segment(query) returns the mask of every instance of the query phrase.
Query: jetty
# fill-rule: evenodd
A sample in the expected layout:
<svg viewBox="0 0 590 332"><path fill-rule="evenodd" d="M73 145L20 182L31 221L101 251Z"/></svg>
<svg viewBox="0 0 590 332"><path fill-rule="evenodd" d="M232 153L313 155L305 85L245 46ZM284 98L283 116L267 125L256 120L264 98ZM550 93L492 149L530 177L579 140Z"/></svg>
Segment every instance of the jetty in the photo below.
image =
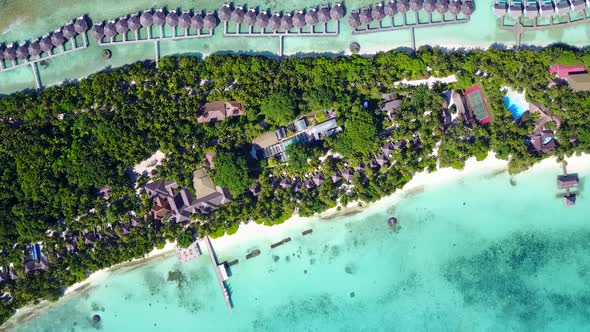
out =
<svg viewBox="0 0 590 332"><path fill-rule="evenodd" d="M229 310L232 311L233 306L232 305L230 295L225 282L229 279L226 268L224 263L218 264L216 256L211 243L209 237L205 237L204 241L207 248L211 262L215 271L219 286L223 296L225 302Z"/></svg>
<svg viewBox="0 0 590 332"><path fill-rule="evenodd" d="M563 175L557 177L557 189L565 189L564 202L564 206L569 207L574 206L576 201L576 194L571 192L571 188L576 188L579 184L579 179L577 174L568 174L567 169L567 165L566 161L562 161L562 165Z"/></svg>
<svg viewBox="0 0 590 332"><path fill-rule="evenodd" d="M70 21L63 26L50 33L31 41L23 41L17 44L8 44L7 48L0 44L0 73L11 70L27 66L31 66L32 71L37 89L41 88L42 85L37 64L40 62L45 61L81 50L88 47L88 42L86 34L88 26L85 16L81 16L75 20ZM76 36L81 36L82 41L76 40Z"/></svg>
<svg viewBox="0 0 590 332"><path fill-rule="evenodd" d="M287 37L335 37L339 35L340 29L340 21L344 15L345 11L344 7L342 3L337 3L333 6L323 5L318 8L313 7L306 10L298 10L294 13L288 12L276 12L272 14L264 10L258 10L254 8L247 9L243 6L234 6L230 3L225 3L218 9L219 17L224 23L224 37L245 37L249 38L258 37L276 37L279 41L279 56L283 56L283 40ZM335 24L329 24L332 20Z"/></svg>

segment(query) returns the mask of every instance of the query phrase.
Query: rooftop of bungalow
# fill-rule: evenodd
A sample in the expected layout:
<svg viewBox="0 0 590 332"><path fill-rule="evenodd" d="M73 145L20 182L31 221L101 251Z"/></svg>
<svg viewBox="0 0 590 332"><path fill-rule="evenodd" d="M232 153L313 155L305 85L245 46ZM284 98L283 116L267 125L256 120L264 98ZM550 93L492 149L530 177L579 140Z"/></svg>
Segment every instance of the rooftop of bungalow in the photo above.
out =
<svg viewBox="0 0 590 332"><path fill-rule="evenodd" d="M197 119L198 123L211 123L225 120L227 118L231 117L235 117L244 115L244 111L243 107L241 103L236 101L216 101L210 102L204 104L199 107L199 111L200 113Z"/></svg>
<svg viewBox="0 0 590 332"><path fill-rule="evenodd" d="M575 174L569 174L567 175L559 176L557 180L557 187L560 189L564 189L568 188L577 187L579 184L579 179L577 175Z"/></svg>
<svg viewBox="0 0 590 332"><path fill-rule="evenodd" d="M588 73L584 73L580 74L573 74L569 75L566 79L569 85L572 89L572 90L576 92L585 91L590 91L590 74Z"/></svg>
<svg viewBox="0 0 590 332"><path fill-rule="evenodd" d="M587 71L587 67L583 65L570 65L554 64L549 67L549 74L554 75L558 78L564 79L570 75L575 74L586 73Z"/></svg>
<svg viewBox="0 0 590 332"><path fill-rule="evenodd" d="M541 132L530 136L529 137L529 148L531 151L540 152L547 154L551 152L555 149L557 145L554 136L554 132L550 130L545 130Z"/></svg>

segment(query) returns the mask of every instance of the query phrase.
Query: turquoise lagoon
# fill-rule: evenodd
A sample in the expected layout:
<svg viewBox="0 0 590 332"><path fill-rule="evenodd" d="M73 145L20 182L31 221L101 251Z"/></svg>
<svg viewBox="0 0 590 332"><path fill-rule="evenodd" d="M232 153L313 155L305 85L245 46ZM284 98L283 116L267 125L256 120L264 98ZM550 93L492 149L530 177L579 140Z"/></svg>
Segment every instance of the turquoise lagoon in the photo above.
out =
<svg viewBox="0 0 590 332"><path fill-rule="evenodd" d="M93 288L61 301L28 322L20 323L14 331L212 331L589 331L590 325L590 226L588 219L590 209L584 189L588 184L588 178L582 178L582 190L575 208L564 208L554 182L560 169L556 163L554 168L529 172L512 178L502 171L492 170L467 176L436 187L415 189L398 198L385 199L356 215L304 222L287 229L269 232L216 252L221 261L239 258L239 264L232 267L229 283L235 308L230 314L224 303L208 258L204 256L185 265L179 265L174 257L165 258L131 270L114 272ZM401 224L398 232L389 231L386 221L389 216L396 216ZM272 250L268 245L290 235L292 241ZM256 248L263 252L259 256L245 261L245 253ZM99 325L92 325L91 316L98 313L103 318ZM303 237L301 231L312 227L313 234Z"/></svg>
<svg viewBox="0 0 590 332"><path fill-rule="evenodd" d="M112 0L90 1L68 0L0 0L1 17L0 22L0 42L9 43L33 39L49 32L74 18L84 14L96 21L109 20L148 8L165 7L169 8L213 10L218 8L222 1L216 0L195 1L189 0L132 0L126 1ZM509 47L514 45L515 37L511 32L500 30L498 21L492 14L492 0L475 0L476 9L469 23L438 27L416 29L416 45L436 45L446 47L488 47L494 44L500 44ZM110 67L117 67L137 61L153 59L154 52L152 43L109 47L114 54L110 61L103 61L101 48L91 39L89 48L69 55L52 59L39 68L42 85L47 86L67 80L75 80ZM409 30L374 33L363 35L352 35L345 16L341 24L340 35L336 37L289 37L284 40L284 54L291 55L318 53L335 54L348 54L350 42L358 42L361 46L361 53L373 53L398 48L407 48L411 46ZM221 25L212 38L160 43L161 55L188 54L203 56L219 52L277 55L279 43L277 38L223 38ZM542 46L558 42L581 46L587 45L590 34L590 24L582 24L577 26L549 31L527 32L522 35L523 44ZM31 68L26 67L0 74L0 94L36 87ZM248 5L273 10L292 10L319 5L325 2L314 0L282 1L273 0L249 0ZM345 0L348 14L351 10L376 3L375 0Z"/></svg>

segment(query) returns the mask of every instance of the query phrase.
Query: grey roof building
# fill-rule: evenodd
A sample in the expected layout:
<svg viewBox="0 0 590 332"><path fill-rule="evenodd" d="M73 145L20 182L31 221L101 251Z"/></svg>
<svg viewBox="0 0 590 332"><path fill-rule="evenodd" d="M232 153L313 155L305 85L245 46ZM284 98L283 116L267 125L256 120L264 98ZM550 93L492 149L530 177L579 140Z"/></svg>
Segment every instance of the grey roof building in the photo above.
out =
<svg viewBox="0 0 590 332"><path fill-rule="evenodd" d="M353 178L354 174L354 170L352 168L346 167L342 172L342 178L349 182L351 182Z"/></svg>
<svg viewBox="0 0 590 332"><path fill-rule="evenodd" d="M305 20L306 24L310 25L314 25L317 24L318 20L318 16L317 9L315 8L309 8L306 13L305 16Z"/></svg>
<svg viewBox="0 0 590 332"><path fill-rule="evenodd" d="M28 51L30 55L34 57L38 56L42 52L40 47L40 43L39 40L32 41L28 48Z"/></svg>
<svg viewBox="0 0 590 332"><path fill-rule="evenodd" d="M377 3L379 4L374 5L371 12L371 15L374 21L380 21L386 16L385 12L384 7L381 3Z"/></svg>
<svg viewBox="0 0 590 332"><path fill-rule="evenodd" d="M269 22L269 18L267 13L266 11L262 11L257 15L256 22L256 26L261 29L262 29L266 28Z"/></svg>
<svg viewBox="0 0 590 332"><path fill-rule="evenodd" d="M94 39L98 41L102 40L105 34L104 33L104 26L101 24L96 24L92 29L91 34ZM43 39L42 42L43 44Z"/></svg>
<svg viewBox="0 0 590 332"><path fill-rule="evenodd" d="M319 9L318 14L318 21L321 23L325 23L329 22L331 18L330 14L330 10L327 6L323 6Z"/></svg>
<svg viewBox="0 0 590 332"><path fill-rule="evenodd" d="M281 24L280 14L279 13L275 13L269 20L268 24L268 28L272 31L275 31L279 29Z"/></svg>
<svg viewBox="0 0 590 332"><path fill-rule="evenodd" d="M244 7L238 6L233 11L231 15L231 19L234 23L239 24L241 24L244 20L244 16L245 14L243 8Z"/></svg>
<svg viewBox="0 0 590 332"><path fill-rule="evenodd" d="M140 22L143 27L147 28L152 26L153 24L153 18L151 9L148 9L143 12L140 17Z"/></svg>
<svg viewBox="0 0 590 332"><path fill-rule="evenodd" d="M248 25L249 26L254 26L256 23L256 10L254 9L249 9L244 15L244 23Z"/></svg>
<svg viewBox="0 0 590 332"><path fill-rule="evenodd" d="M138 31L141 27L141 20L139 15L138 14L135 14L131 15L128 21L128 28L132 31Z"/></svg>
<svg viewBox="0 0 590 332"><path fill-rule="evenodd" d="M80 34L85 33L88 29L88 24L85 18L86 17L79 17L79 18L75 20L74 25L75 31Z"/></svg>
<svg viewBox="0 0 590 332"><path fill-rule="evenodd" d="M152 16L153 24L157 26L163 26L166 22L166 16L162 9L158 9Z"/></svg>
<svg viewBox="0 0 590 332"><path fill-rule="evenodd" d="M348 19L348 23L352 28L356 28L360 26L361 24L359 12L353 11L350 15Z"/></svg>
<svg viewBox="0 0 590 332"><path fill-rule="evenodd" d="M218 15L221 21L228 21L231 19L231 15L232 11L231 12L230 4L226 3L225 2L218 10Z"/></svg>
<svg viewBox="0 0 590 332"><path fill-rule="evenodd" d="M281 18L281 22L280 26L282 30L287 31L288 31L293 28L293 21L292 17L290 13L285 13Z"/></svg>
<svg viewBox="0 0 590 332"><path fill-rule="evenodd" d="M314 182L315 186L319 186L323 184L326 181L321 173L317 173L313 176L312 181Z"/></svg>
<svg viewBox="0 0 590 332"><path fill-rule="evenodd" d="M110 22L106 24L104 28L104 32L105 36L109 38L113 38L117 33L116 27L114 23L112 22ZM53 35L52 38L53 40Z"/></svg>
<svg viewBox="0 0 590 332"><path fill-rule="evenodd" d="M157 196L165 196L174 195L174 190L178 188L177 182L172 181L157 181L146 184L144 188L149 198L153 198Z"/></svg>
<svg viewBox="0 0 590 332"><path fill-rule="evenodd" d="M68 39L69 39L73 38L76 34L76 30L75 30L73 22L69 22L71 23L66 24L63 28L64 37Z"/></svg>
<svg viewBox="0 0 590 332"><path fill-rule="evenodd" d="M51 40L53 45L57 47L60 46L62 46L65 42L65 38L62 32L60 31L55 31L51 36Z"/></svg>
<svg viewBox="0 0 590 332"><path fill-rule="evenodd" d="M204 23L202 15L199 13L195 13L191 19L191 27L196 31L198 31L202 29L204 25Z"/></svg>
<svg viewBox="0 0 590 332"><path fill-rule="evenodd" d="M213 30L217 25L217 19L214 14L213 12L208 12L204 19L204 27L209 30Z"/></svg>
<svg viewBox="0 0 590 332"><path fill-rule="evenodd" d="M176 11L177 10L171 10L166 16L166 24L171 27L173 28L177 26L178 26L179 21L179 17Z"/></svg>
<svg viewBox="0 0 590 332"><path fill-rule="evenodd" d="M126 18L122 17L118 19L115 25L115 30L116 28L117 33L124 35L129 31L128 23Z"/></svg>
<svg viewBox="0 0 590 332"><path fill-rule="evenodd" d="M390 0L386 2L384 6L384 12L387 16L392 17L396 15L397 13L397 8L396 4L394 0Z"/></svg>
<svg viewBox="0 0 590 332"><path fill-rule="evenodd" d="M336 3L330 10L330 15L333 20L338 20L342 19L345 13L345 10L343 5L341 4L343 3Z"/></svg>

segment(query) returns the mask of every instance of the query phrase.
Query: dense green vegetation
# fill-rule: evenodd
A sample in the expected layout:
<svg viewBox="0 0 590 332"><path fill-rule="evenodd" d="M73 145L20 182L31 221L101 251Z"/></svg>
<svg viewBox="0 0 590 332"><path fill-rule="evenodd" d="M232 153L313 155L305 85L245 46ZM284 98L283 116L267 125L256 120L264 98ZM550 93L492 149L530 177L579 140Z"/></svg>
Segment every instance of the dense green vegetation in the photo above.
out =
<svg viewBox="0 0 590 332"><path fill-rule="evenodd" d="M572 62L587 62L589 52L556 47L540 51L524 50L519 51L497 50L444 53L436 49L422 48L416 56L394 51L370 57L306 57L275 60L263 57L211 56L201 61L193 57L161 58L158 69L151 63L139 63L97 74L81 81L30 93L18 93L0 98L0 261L3 267L12 262L20 279L2 284L2 289L14 295L13 301L0 301L0 319L5 320L16 308L43 298L58 299L61 287L82 280L89 272L140 256L174 238L186 247L192 239L192 230L169 222L157 223L145 215L151 205L145 196L137 197L128 170L160 148L168 157L157 170L156 178L174 180L191 189L191 174L197 167L206 166L205 152L216 151L216 169L211 173L217 183L231 189L234 201L215 212L200 216L198 233L216 236L236 231L238 223L251 219L264 224L281 223L297 210L303 216L355 200L373 201L401 187L417 172L442 166L461 168L469 157L485 158L489 150L510 161L510 172L522 171L544 156L529 151L523 142L534 126L535 115L516 124L502 104L500 86L526 89L529 99L543 104L563 121L556 135L560 144L553 154L560 155L590 151L590 93L574 93L566 86L546 87L549 81L548 66L559 58ZM270 161L255 161L248 155L251 139L263 132L289 122L299 114L328 108L337 109L343 132L312 147L290 147L290 161L285 165ZM465 89L475 83L482 84L494 121L485 127L467 123L459 117L448 129L441 125L444 89ZM405 143L392 153L392 164L355 173L348 191L331 182L330 176L347 161L350 165L366 164L386 140ZM243 102L247 116L207 125L197 124L197 105L205 101L226 99ZM23 273L24 244L42 240L51 268L46 272ZM327 179L317 188L294 191L276 186L276 179L283 171L290 177L300 177L315 168ZM459 81L448 86L422 87L394 87L394 81L406 78L423 78L431 74L436 76L457 75ZM378 109L382 93L393 93L405 100L391 123ZM86 244L83 235L95 231L105 235L93 244ZM100 199L96 191L108 184L112 190L109 200ZM343 159L329 158L321 164L316 159L330 151L341 153ZM68 251L65 239L78 238L75 252ZM258 197L245 190L256 182L261 185ZM122 233L131 222L138 223L127 235ZM141 173L137 180L140 185L147 181L147 176ZM360 108L366 100L368 109Z"/></svg>

